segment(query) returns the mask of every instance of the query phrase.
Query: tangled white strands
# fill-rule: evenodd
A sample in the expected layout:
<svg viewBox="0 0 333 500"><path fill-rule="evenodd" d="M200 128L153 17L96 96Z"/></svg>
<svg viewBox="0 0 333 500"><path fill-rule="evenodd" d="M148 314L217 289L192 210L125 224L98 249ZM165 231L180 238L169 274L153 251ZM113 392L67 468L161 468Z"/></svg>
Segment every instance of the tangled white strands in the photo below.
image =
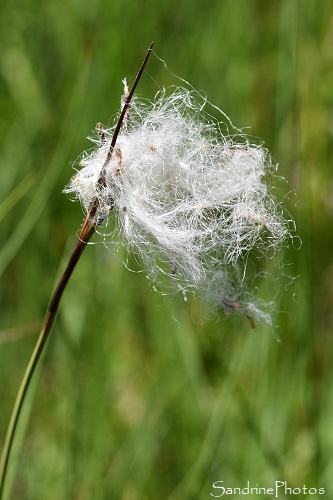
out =
<svg viewBox="0 0 333 500"><path fill-rule="evenodd" d="M243 313L253 327L253 317L269 320L269 316L256 305L244 282L247 256L253 248L265 253L271 249L275 250L289 236L288 221L284 221L282 209L269 192L264 176L272 169L269 153L260 145L251 144L248 138L228 125L218 122L204 111L205 103L199 94L184 88L175 88L169 96L165 91L159 92L151 102L134 99L110 161L106 165L104 183L98 181L109 150L113 129L99 129L98 145L92 152L83 155L78 171L64 191L79 199L86 212L94 199L98 201L98 210L95 221L97 225L107 226L110 215L117 219L112 237L140 255L147 273L154 283L159 283L165 274L170 278L174 289L195 291L214 307L220 306L227 312L235 311Z"/></svg>

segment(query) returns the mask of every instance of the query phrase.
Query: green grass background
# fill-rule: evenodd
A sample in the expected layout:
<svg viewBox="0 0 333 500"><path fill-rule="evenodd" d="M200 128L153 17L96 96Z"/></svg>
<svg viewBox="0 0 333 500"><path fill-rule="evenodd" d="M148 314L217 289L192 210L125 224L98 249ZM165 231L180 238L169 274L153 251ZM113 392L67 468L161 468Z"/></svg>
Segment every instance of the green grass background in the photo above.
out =
<svg viewBox="0 0 333 500"><path fill-rule="evenodd" d="M284 202L297 223L302 249L289 248L285 256L286 267L272 280L259 283L264 298L272 286L281 290L273 329L261 324L252 332L243 318L200 319L200 304L185 304L180 297L165 298L153 292L142 273L131 273L122 265L122 254L114 256L100 244L88 247L67 288L47 350L29 391L10 464L6 498L40 500L77 499L170 500L211 498L212 482L222 479L228 486L245 486L246 481L268 487L276 480L287 480L290 486L324 487L332 492L333 462L333 337L333 149L333 5L331 0L266 0L158 1L32 0L2 1L0 12L0 218L1 230L0 267L0 441L2 445L15 396L36 339L51 293L74 244L83 217L79 204L73 204L60 192L72 173L70 163L90 145L86 138L99 120L106 125L118 110L124 75L132 82L150 41L154 40L156 53L167 62L170 69L207 93L209 99L226 112L238 127L251 125L251 133L263 139L280 167L278 172L288 180L277 196L294 191ZM159 85L168 85L176 81L153 56L137 92L151 98Z"/></svg>

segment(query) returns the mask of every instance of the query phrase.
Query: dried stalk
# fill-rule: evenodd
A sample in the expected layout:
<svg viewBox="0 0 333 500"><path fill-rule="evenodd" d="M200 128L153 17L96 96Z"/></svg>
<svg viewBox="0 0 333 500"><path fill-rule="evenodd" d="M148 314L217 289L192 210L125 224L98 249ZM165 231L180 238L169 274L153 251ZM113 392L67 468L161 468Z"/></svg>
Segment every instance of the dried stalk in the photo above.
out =
<svg viewBox="0 0 333 500"><path fill-rule="evenodd" d="M18 421L25 397L32 377L52 328L59 306L63 293L72 274L87 244L95 232L96 220L96 214L98 214L98 199L93 199L81 228L79 239L71 255L66 268L59 282L51 299L42 329L21 383L16 399L8 427L0 462L0 500L2 499L10 454L15 433ZM97 186L102 186L105 181L105 170L112 157L120 129L130 105L131 100L137 85L141 77L153 47L153 43L151 43L130 91L126 97L122 110L116 125L104 165L101 171Z"/></svg>

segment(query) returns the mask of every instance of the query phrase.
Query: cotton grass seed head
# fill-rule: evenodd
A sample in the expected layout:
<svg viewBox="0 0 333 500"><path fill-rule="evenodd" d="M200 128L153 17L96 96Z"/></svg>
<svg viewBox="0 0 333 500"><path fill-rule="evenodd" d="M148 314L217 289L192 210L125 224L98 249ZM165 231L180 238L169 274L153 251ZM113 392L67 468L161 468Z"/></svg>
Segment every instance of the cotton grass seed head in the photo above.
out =
<svg viewBox="0 0 333 500"><path fill-rule="evenodd" d="M282 208L271 195L265 179L273 169L270 156L263 146L251 142L247 136L234 129L231 124L213 119L205 110L206 102L198 93L184 88L174 88L171 93L160 91L152 101L134 99L124 127L118 137L111 159L107 160L113 128L102 130L99 125L95 149L83 155L76 174L64 191L79 200L86 212L94 199L98 205L95 224L107 229L110 216L116 219L115 230L109 235L140 256L148 275L154 283L166 285L168 277L173 289L196 292L214 307L222 307L227 313L235 311L243 314L253 327L253 317L269 319L255 302L246 284L246 264L249 253L254 250L261 253L274 252L289 235L288 222L284 220ZM103 183L98 181L104 168Z"/></svg>

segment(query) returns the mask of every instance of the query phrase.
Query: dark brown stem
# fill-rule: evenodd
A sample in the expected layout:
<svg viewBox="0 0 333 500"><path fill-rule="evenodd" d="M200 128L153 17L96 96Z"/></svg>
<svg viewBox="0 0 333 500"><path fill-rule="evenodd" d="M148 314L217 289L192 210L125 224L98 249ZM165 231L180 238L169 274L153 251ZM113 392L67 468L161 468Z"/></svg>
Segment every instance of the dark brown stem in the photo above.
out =
<svg viewBox="0 0 333 500"><path fill-rule="evenodd" d="M125 116L128 109L135 90L144 70L152 50L153 46L153 41L149 47L146 54L142 64L137 74L131 89L126 98L120 115L117 122L112 138L105 162L101 170L100 176L97 182L97 188L105 185L105 174L106 168L112 157L113 152L120 130L122 124ZM82 227L84 228L86 224L91 224L94 220L96 213L98 209L98 200L95 198L91 203L84 222Z"/></svg>
<svg viewBox="0 0 333 500"><path fill-rule="evenodd" d="M153 41L149 47L147 51L146 55L140 68L137 74L131 89L125 100L125 102L120 116L117 123L112 139L109 150L109 154L112 155L113 150L115 146L117 140L121 125L125 116L126 112L128 109L132 98L138 83L141 77L151 52L153 48Z"/></svg>
<svg viewBox="0 0 333 500"><path fill-rule="evenodd" d="M55 319L63 293L72 274L84 250L95 231L94 219L98 210L98 199L92 201L82 226L79 239L71 255L66 268L52 296L42 329L26 370L19 389L11 416L0 461L0 500L3 498L3 493L9 458L18 421L25 397L32 377L50 333ZM111 158L124 117L127 110L136 87L144 70L153 46L153 42L149 48L142 64L136 77L130 92L127 97L114 131L107 157L102 169L98 183L100 185L104 183L105 175L105 169Z"/></svg>

